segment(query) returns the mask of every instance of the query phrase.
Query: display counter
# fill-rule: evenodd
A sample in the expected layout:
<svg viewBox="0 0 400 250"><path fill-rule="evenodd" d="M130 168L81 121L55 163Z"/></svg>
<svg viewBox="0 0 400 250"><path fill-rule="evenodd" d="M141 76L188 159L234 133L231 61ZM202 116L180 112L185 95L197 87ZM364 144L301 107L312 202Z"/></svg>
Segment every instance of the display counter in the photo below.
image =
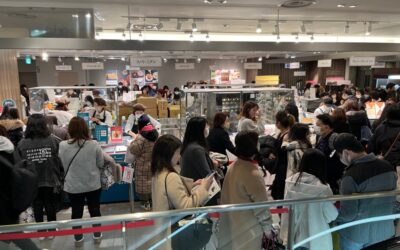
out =
<svg viewBox="0 0 400 250"><path fill-rule="evenodd" d="M186 118L190 118L196 116L206 117L211 122L217 112L225 112L230 114L231 132L236 132L241 108L246 101L254 101L260 106L261 119L264 124L269 124L274 123L275 119L274 118L276 112L284 109L289 102L294 102L294 89L268 87L252 88L243 88L239 89L231 87L233 88L217 89L213 88L205 89L184 89L185 99L182 103L186 109Z"/></svg>

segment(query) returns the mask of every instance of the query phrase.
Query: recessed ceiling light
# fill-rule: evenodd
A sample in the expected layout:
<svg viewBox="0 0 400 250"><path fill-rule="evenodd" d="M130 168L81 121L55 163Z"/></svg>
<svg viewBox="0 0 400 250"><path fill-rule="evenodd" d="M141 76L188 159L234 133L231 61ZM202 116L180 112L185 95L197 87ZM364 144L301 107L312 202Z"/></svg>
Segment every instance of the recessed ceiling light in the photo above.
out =
<svg viewBox="0 0 400 250"><path fill-rule="evenodd" d="M261 33L262 31L261 23L258 23L256 30L256 33Z"/></svg>
<svg viewBox="0 0 400 250"><path fill-rule="evenodd" d="M355 8L359 6L357 5L353 4L348 6L350 8Z"/></svg>
<svg viewBox="0 0 400 250"><path fill-rule="evenodd" d="M77 56L75 56L74 60L77 61L79 61L81 59Z"/></svg>
<svg viewBox="0 0 400 250"><path fill-rule="evenodd" d="M192 25L192 30L193 32L197 32L198 30L197 26L195 22L193 22Z"/></svg>
<svg viewBox="0 0 400 250"><path fill-rule="evenodd" d="M339 8L343 8L347 6L344 4L338 4L337 7Z"/></svg>
<svg viewBox="0 0 400 250"><path fill-rule="evenodd" d="M72 18L77 18L75 19L79 18L79 15L78 14L74 14L73 13Z"/></svg>
<svg viewBox="0 0 400 250"><path fill-rule="evenodd" d="M197 63L200 63L202 59L199 57L196 59Z"/></svg>

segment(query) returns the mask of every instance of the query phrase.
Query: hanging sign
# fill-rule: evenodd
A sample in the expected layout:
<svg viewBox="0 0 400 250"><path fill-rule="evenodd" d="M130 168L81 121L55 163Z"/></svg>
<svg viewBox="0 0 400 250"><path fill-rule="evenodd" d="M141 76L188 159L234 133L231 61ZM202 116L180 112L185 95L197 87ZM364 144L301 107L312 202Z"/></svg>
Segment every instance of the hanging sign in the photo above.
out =
<svg viewBox="0 0 400 250"><path fill-rule="evenodd" d="M175 63L175 69L178 70L191 70L195 69L195 64L193 63Z"/></svg>
<svg viewBox="0 0 400 250"><path fill-rule="evenodd" d="M375 57L350 57L349 66L371 66L375 65Z"/></svg>
<svg viewBox="0 0 400 250"><path fill-rule="evenodd" d="M294 71L294 75L295 77L298 76L296 77L302 76L306 76L306 71Z"/></svg>
<svg viewBox="0 0 400 250"><path fill-rule="evenodd" d="M103 70L104 68L104 64L101 62L96 62L92 63L82 63L82 69L85 70Z"/></svg>
<svg viewBox="0 0 400 250"><path fill-rule="evenodd" d="M244 63L244 69L262 69L262 63Z"/></svg>
<svg viewBox="0 0 400 250"><path fill-rule="evenodd" d="M72 66L70 65L56 65L56 70L59 71L70 71L72 70Z"/></svg>
<svg viewBox="0 0 400 250"><path fill-rule="evenodd" d="M318 60L318 68L331 67L332 67L332 60L330 59L326 59L328 60Z"/></svg>
<svg viewBox="0 0 400 250"><path fill-rule="evenodd" d="M278 85L279 83L279 75L266 75L262 76L256 76L256 84L261 84L274 85Z"/></svg>
<svg viewBox="0 0 400 250"><path fill-rule="evenodd" d="M384 62L376 62L375 65L371 66L371 68L386 68L386 63Z"/></svg>
<svg viewBox="0 0 400 250"><path fill-rule="evenodd" d="M161 67L162 65L162 59L158 57L139 58L135 58L131 57L130 64L135 67Z"/></svg>

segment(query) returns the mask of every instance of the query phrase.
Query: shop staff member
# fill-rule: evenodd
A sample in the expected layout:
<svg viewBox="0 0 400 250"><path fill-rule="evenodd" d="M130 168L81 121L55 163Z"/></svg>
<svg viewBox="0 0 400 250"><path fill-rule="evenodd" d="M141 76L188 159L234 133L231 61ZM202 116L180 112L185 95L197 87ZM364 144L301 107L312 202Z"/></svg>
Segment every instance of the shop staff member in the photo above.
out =
<svg viewBox="0 0 400 250"><path fill-rule="evenodd" d="M146 107L142 104L138 103L133 106L133 112L128 118L126 125L124 129L124 132L128 134L134 138L136 138L137 135L139 131L138 121L140 117L144 114L145 114ZM160 133L161 125L159 122L149 115L147 114L150 120L150 122L156 130Z"/></svg>
<svg viewBox="0 0 400 250"><path fill-rule="evenodd" d="M97 125L106 125L110 127L113 125L112 116L110 112L106 110L106 105L107 107L105 100L101 98L95 98L94 101L94 107L95 109L91 117L91 121Z"/></svg>

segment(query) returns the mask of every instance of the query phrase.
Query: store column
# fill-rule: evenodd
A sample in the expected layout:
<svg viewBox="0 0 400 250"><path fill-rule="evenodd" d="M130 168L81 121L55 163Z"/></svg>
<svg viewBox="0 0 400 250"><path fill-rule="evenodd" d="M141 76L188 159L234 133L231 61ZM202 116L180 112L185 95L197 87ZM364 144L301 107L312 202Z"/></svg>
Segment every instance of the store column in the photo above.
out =
<svg viewBox="0 0 400 250"><path fill-rule="evenodd" d="M21 114L22 106L21 100L19 79L18 66L16 54L16 50L0 50L0 106L2 106L3 100L8 99L14 100Z"/></svg>

